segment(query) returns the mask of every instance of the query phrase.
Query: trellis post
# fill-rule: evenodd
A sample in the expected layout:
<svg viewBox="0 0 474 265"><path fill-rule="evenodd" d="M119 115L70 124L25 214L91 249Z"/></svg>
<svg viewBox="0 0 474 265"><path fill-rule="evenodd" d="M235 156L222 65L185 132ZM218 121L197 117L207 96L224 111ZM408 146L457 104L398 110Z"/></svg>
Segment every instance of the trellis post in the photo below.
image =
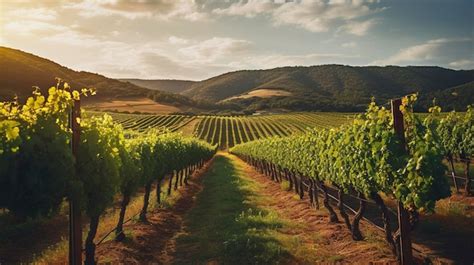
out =
<svg viewBox="0 0 474 265"><path fill-rule="evenodd" d="M411 265L413 260L412 253L412 248L411 244L410 231L409 212L405 208L401 202L398 202L398 220L400 236L399 243L400 250L399 248L400 261L401 265ZM401 99L396 99L391 101L391 107L393 119L393 123L394 129L399 138L404 149L405 145L404 126L403 115L400 109L401 103Z"/></svg>
<svg viewBox="0 0 474 265"><path fill-rule="evenodd" d="M82 265L82 231L81 212L80 207L75 196L71 196L69 203L69 264L74 265ZM72 131L72 136L71 147L72 153L75 159L75 169L77 169L77 157L80 139L80 125L78 121L80 117L80 100L74 100L73 106L71 112L69 116L69 125Z"/></svg>

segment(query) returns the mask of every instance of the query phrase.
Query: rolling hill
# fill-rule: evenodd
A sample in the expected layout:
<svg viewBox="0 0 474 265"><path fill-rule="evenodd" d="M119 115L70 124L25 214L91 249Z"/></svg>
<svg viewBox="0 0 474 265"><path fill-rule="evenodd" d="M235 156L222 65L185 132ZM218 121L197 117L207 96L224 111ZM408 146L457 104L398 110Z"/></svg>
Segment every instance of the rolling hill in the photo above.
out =
<svg viewBox="0 0 474 265"><path fill-rule="evenodd" d="M44 90L56 84L55 78L58 77L70 83L73 88L93 87L97 89L97 99L108 99L138 97L146 97L149 90L129 83L125 83L97 74L86 72L75 71L44 58L18 50L4 47L0 47L0 77L0 96L1 100L10 99L16 94L20 99L31 95L32 87L37 86Z"/></svg>
<svg viewBox="0 0 474 265"><path fill-rule="evenodd" d="M190 88L196 81L182 80L178 80L166 79L162 80L158 79L155 80L151 79L119 79L120 81L127 82L134 84L141 87L147 88L152 90L156 90L168 92L173 93L180 93Z"/></svg>
<svg viewBox="0 0 474 265"><path fill-rule="evenodd" d="M116 110L123 111L138 111L160 113L183 111L188 111L196 107L194 101L184 96L172 93L153 90L136 85L129 82L124 82L114 79L108 78L99 74L81 71L75 71L47 59L15 49L4 47L0 47L0 89L0 100L10 100L17 96L21 101L31 95L34 86L39 87L43 93L50 87L56 84L56 77L66 81L74 88L78 89L86 87L97 89L97 95L89 98L85 98L84 102L91 107L98 109ZM180 108L172 107L170 105L179 107Z"/></svg>
<svg viewBox="0 0 474 265"><path fill-rule="evenodd" d="M422 111L430 106L433 98L437 98L440 105L446 110L454 109L464 110L465 106L474 103L474 70L462 70L458 71L439 67L417 66L400 67L396 66L378 67L374 66L358 67L339 65L325 65L306 67L286 67L264 70L245 70L228 73L201 81L124 79L120 80L108 78L99 74L73 70L41 57L15 49L0 47L0 100L12 99L16 94L21 100L30 95L34 85L45 90L55 84L55 76L69 82L73 88L92 87L97 88L97 96L89 99L98 109L109 108L126 111L138 111L128 107L135 105L148 112L159 107L158 113L164 110L176 112L176 108L170 108L169 105L177 106L180 111L198 112L203 111L250 111L272 109L327 111L362 111L374 96L378 103L384 103L389 99L415 92L421 93L417 108ZM153 106L153 102L162 103Z"/></svg>
<svg viewBox="0 0 474 265"><path fill-rule="evenodd" d="M182 94L198 100L218 101L229 100L244 107L252 107L256 109L275 108L285 108L301 110L362 110L373 96L380 102L418 91L421 99L419 108L425 108L435 95L442 96L444 101L439 103L452 107L461 107L458 103L459 97L464 102L474 103L472 84L463 86L474 80L474 70L462 70L458 71L439 67L421 66L410 66L406 67L392 66L380 67L376 66L360 67L337 65L322 65L307 67L286 67L264 70L247 70L228 73L195 83ZM289 91L292 96L263 98L243 98L237 96L259 89L275 89ZM451 90L460 91L453 94Z"/></svg>

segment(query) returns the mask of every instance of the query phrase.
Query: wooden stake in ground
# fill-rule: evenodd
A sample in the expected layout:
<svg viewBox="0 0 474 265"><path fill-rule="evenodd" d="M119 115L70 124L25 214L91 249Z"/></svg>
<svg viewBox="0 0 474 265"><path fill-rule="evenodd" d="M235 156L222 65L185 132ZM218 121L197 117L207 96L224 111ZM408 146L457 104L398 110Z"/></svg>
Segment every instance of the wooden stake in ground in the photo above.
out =
<svg viewBox="0 0 474 265"><path fill-rule="evenodd" d="M73 196L71 196L69 204L69 264L76 265L82 265L82 231L81 212L78 204ZM72 131L72 138L71 145L72 153L77 162L77 156L80 139L80 124L77 122L80 117L80 100L74 100L73 107L69 116L69 124Z"/></svg>
<svg viewBox="0 0 474 265"><path fill-rule="evenodd" d="M398 202L398 217L400 237L399 241L399 245L400 261L401 265L407 265L412 264L413 259L412 254L412 250L410 234L411 229L409 219L409 213L404 207L401 202ZM392 113L394 123L394 129L396 133L401 141L401 144L405 147L404 125L402 112L400 110L401 103L401 99L396 99L391 101L391 105Z"/></svg>

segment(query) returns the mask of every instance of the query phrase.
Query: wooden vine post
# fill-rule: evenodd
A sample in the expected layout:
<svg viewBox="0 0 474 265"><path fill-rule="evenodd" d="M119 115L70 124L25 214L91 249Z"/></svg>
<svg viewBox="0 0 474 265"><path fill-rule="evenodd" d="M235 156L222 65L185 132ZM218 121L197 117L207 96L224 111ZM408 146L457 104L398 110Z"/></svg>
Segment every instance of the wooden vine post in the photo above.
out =
<svg viewBox="0 0 474 265"><path fill-rule="evenodd" d="M410 234L411 229L409 219L409 212L405 208L401 202L398 202L398 219L400 236L399 241L399 255L401 265L408 265L412 264L413 259L412 254L412 248ZM394 125L394 129L396 133L399 137L404 148L406 148L405 145L404 126L403 115L400 109L401 103L401 99L396 99L391 101L391 107Z"/></svg>
<svg viewBox="0 0 474 265"><path fill-rule="evenodd" d="M69 264L76 265L82 265L82 229L81 212L80 207L74 195L69 202ZM77 157L80 140L80 125L77 118L80 118L80 101L75 99L71 112L69 116L69 124L72 131L72 138L71 145L72 153L77 162Z"/></svg>

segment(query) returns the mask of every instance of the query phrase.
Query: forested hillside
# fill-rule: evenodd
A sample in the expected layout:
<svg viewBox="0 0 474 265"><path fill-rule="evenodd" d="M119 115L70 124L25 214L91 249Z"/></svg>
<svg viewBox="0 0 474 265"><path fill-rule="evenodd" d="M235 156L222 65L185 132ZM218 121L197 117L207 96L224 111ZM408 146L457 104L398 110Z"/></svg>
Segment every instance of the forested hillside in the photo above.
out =
<svg viewBox="0 0 474 265"><path fill-rule="evenodd" d="M466 102L474 102L472 86L467 83L474 81L474 71L454 70L437 67L413 66L404 67L394 66L380 67L376 66L360 67L337 65L323 65L307 67L287 67L264 70L247 70L228 73L199 82L183 93L195 99L199 99L217 101L258 89L281 89L291 92L293 96L287 97L255 98L245 99L233 99L232 101L244 107L249 107L257 109L274 108L286 108L296 110L361 110L370 100L372 96L382 103L389 99L415 92L419 92L421 98L419 107L427 108L434 96L443 97L442 106L457 107L466 106Z"/></svg>
<svg viewBox="0 0 474 265"><path fill-rule="evenodd" d="M474 102L474 70L462 70L458 71L439 67L401 67L397 66L379 67L358 67L338 65L326 65L307 67L287 67L264 70L245 70L228 73L202 81L160 80L125 79L121 81L93 73L75 71L44 58L15 49L0 47L0 100L11 99L16 95L21 99L30 94L35 85L44 90L55 84L55 77L68 81L75 88L89 87L97 89L96 101L147 97L157 102L183 106L191 106L199 109L214 110L250 111L270 109L282 109L303 111L307 110L318 111L362 111L373 96L380 103L385 103L388 99L402 96L410 93L419 92L418 110L426 110L432 103L433 98L438 98L437 102L445 110L464 110L465 106ZM242 97L237 96L259 89L276 89L290 92L283 96L254 97L250 96Z"/></svg>

